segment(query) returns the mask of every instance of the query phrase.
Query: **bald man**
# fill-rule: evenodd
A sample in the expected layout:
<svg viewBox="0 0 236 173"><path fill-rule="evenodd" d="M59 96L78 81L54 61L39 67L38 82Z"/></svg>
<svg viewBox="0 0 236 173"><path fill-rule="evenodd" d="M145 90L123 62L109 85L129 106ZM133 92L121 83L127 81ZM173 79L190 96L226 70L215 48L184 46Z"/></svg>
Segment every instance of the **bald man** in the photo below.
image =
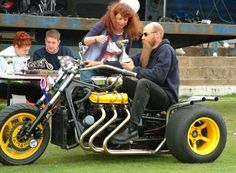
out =
<svg viewBox="0 0 236 173"><path fill-rule="evenodd" d="M124 130L120 133L113 136L112 141L114 143L124 144L139 137L138 130L138 125L140 125L140 118L144 112L144 109L147 108L157 110L166 110L173 104L178 103L179 81L179 72L178 61L174 50L167 39L163 39L164 33L164 29L160 24L156 22L152 22L145 26L142 34L142 39L143 49L141 53L133 58L131 62L127 63L121 63L122 67L127 70L132 71L137 73L137 79L135 80L128 78L124 79L123 91L128 93L129 97L133 99L131 110L131 118L129 126Z"/></svg>

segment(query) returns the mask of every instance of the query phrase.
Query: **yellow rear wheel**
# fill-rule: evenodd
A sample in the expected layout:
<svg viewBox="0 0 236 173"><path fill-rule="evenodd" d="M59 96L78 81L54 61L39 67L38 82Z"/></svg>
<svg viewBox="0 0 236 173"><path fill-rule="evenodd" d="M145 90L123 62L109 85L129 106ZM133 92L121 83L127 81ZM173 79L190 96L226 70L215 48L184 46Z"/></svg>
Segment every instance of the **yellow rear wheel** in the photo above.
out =
<svg viewBox="0 0 236 173"><path fill-rule="evenodd" d="M188 132L188 139L189 147L196 153L200 155L206 155L212 153L217 147L219 143L220 139L220 131L218 126L216 122L212 119L208 117L202 117L200 118L199 118L191 124L191 125Z"/></svg>
<svg viewBox="0 0 236 173"><path fill-rule="evenodd" d="M211 162L218 158L223 151L226 143L227 137L227 131L225 123L222 117L219 113L212 109L204 105L199 105L190 105L185 107L179 108L171 115L166 128L166 138L167 146L172 154L179 160L183 162L192 163L202 163Z"/></svg>

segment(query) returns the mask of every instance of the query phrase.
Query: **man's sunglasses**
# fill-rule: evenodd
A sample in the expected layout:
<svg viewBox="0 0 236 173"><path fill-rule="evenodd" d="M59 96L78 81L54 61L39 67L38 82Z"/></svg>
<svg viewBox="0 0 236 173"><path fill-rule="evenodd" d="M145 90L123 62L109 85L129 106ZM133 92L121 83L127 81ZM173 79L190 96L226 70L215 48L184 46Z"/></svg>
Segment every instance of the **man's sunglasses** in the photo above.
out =
<svg viewBox="0 0 236 173"><path fill-rule="evenodd" d="M141 37L144 37L142 36L146 37L151 34L158 33L156 32L151 32L149 33L145 32L141 34Z"/></svg>

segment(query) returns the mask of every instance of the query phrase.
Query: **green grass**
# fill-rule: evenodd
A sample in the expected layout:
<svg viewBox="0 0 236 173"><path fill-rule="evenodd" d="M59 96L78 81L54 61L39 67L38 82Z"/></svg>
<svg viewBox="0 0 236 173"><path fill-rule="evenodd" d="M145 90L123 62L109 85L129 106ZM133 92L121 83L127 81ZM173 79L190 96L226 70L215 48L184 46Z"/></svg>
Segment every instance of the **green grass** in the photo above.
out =
<svg viewBox="0 0 236 173"><path fill-rule="evenodd" d="M6 105L6 100L4 100L0 99L0 110L4 108Z"/></svg>
<svg viewBox="0 0 236 173"><path fill-rule="evenodd" d="M236 172L236 136L233 135L236 130L236 95L228 96L223 97L217 102L208 102L204 103L214 108L222 114L226 122L228 131L227 142L225 149L219 158L212 163L202 164L185 164L178 161L170 154L143 155L135 156L116 156L86 152L80 149L79 147L69 151L63 150L56 146L50 144L43 156L33 164L25 166L6 166L0 165L0 173L5 172L9 173L14 172L21 173L25 172L36 173L69 173L73 172L75 173L79 172L84 173L109 173L107 172L121 173L125 172L132 173L137 173L141 172L148 173L162 173L166 172L171 173L197 173L201 172L208 173L218 173L222 172L227 173L232 173Z"/></svg>

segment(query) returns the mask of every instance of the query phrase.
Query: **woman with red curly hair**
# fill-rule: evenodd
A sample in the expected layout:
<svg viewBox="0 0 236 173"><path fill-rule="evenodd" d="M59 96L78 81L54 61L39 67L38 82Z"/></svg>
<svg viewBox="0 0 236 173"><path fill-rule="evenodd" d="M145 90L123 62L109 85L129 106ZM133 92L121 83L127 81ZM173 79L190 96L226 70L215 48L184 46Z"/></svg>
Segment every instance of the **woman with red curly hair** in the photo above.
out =
<svg viewBox="0 0 236 173"><path fill-rule="evenodd" d="M0 74L17 74L22 73L23 70L27 70L27 61L29 60L28 56L27 56L31 47L33 39L32 38L29 34L23 31L17 31L13 40L13 45L7 48L0 52ZM41 95L41 90L39 87L32 83L12 83L10 89L10 93L12 94L21 95L25 95L27 100L31 102L36 102L39 98ZM7 84L3 83L2 84L0 80L0 98L6 99L7 97Z"/></svg>
<svg viewBox="0 0 236 173"><path fill-rule="evenodd" d="M11 73L9 74L18 73L22 73L22 70L26 70L27 68L27 60L29 59L27 56L32 44L33 39L32 38L29 34L23 31L17 31L13 40L13 45L7 48L0 52L0 73Z"/></svg>
<svg viewBox="0 0 236 173"><path fill-rule="evenodd" d="M87 34L84 38L82 42L89 47L85 53L86 67L89 67L104 64L115 66L121 68L119 61L122 51L121 45L117 44L117 41L122 40L129 40L125 48L127 55L129 53L133 40L138 39L142 31L143 25L139 19L138 15L137 15L135 10L128 4L122 2L115 2L108 6L108 8L105 14L100 21L93 25ZM85 71L80 74L81 76L81 80L85 80L96 74L98 72Z"/></svg>

